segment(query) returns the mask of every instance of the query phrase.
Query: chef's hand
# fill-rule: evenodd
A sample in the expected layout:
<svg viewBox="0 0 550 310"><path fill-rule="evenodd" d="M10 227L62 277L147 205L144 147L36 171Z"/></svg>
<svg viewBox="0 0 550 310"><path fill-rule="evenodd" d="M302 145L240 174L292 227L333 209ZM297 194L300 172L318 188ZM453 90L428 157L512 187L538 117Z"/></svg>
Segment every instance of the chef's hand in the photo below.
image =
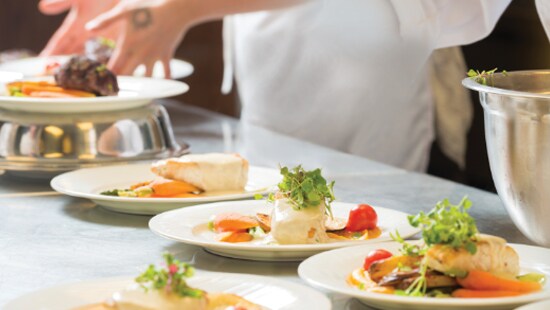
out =
<svg viewBox="0 0 550 310"><path fill-rule="evenodd" d="M85 29L85 24L100 14L109 10L115 6L119 1L117 0L41 0L39 3L39 8L42 13L49 15L55 15L70 10L64 21L60 27L51 38L40 55L43 56L83 53L85 42L93 36L100 36L111 39L114 39L118 34L120 27L115 25L103 32L91 33Z"/></svg>
<svg viewBox="0 0 550 310"><path fill-rule="evenodd" d="M142 64L146 65L146 76L151 76L154 64L158 61L162 62L166 78L171 77L169 63L187 30L193 25L193 17L187 4L191 1L185 0L121 0L119 4L109 11L98 16L86 25L86 29L96 32L106 30L122 21L122 26L115 50L108 64L109 68L118 74L131 74L138 65Z"/></svg>

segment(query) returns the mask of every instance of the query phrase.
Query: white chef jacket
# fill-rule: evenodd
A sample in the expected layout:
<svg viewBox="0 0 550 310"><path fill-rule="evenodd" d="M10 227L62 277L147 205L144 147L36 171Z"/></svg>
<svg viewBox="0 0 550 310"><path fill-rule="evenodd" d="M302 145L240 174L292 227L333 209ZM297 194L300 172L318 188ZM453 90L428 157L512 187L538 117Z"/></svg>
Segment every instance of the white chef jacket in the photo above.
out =
<svg viewBox="0 0 550 310"><path fill-rule="evenodd" d="M242 105L241 117L243 122L257 125L343 151L411 170L426 170L431 143L434 137L433 104L425 66L434 49L471 43L488 35L511 0L314 0L305 4L286 9L236 15L225 21L226 63L231 64L226 71L235 75Z"/></svg>

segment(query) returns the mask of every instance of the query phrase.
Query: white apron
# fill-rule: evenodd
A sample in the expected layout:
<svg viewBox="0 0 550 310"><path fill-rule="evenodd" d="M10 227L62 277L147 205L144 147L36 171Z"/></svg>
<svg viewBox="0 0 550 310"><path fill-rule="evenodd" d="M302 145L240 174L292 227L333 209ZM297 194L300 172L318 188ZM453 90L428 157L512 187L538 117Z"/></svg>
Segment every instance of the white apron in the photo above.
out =
<svg viewBox="0 0 550 310"><path fill-rule="evenodd" d="M433 103L426 73L426 64L433 49L469 43L484 37L489 33L510 0L435 0L431 1L413 0L315 0L306 4L282 10L235 15L226 20L226 63L231 65L235 75L242 105L242 121L265 127L288 135L406 169L420 171L426 170L430 147L434 137Z"/></svg>

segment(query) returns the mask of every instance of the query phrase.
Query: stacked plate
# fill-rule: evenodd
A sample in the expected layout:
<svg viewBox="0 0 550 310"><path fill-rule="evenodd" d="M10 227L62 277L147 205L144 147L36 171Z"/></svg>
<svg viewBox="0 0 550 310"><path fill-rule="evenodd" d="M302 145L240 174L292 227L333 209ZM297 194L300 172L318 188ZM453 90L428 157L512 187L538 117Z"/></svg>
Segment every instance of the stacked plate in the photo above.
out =
<svg viewBox="0 0 550 310"><path fill-rule="evenodd" d="M170 97L185 93L189 88L185 83L165 79L118 76L120 91L117 96L111 96L87 98L40 98L8 96L7 91L2 83L10 82L6 77L24 76L25 80L51 81L53 77L28 77L39 75L48 60L41 58L30 58L0 65L0 69L18 73L4 73L0 82L0 169L19 176L38 178L49 178L62 172L88 167L108 165L178 156L188 151L188 146L175 140L168 114L162 106L150 103L155 99ZM192 72L190 65L180 61L173 61L172 66L179 77L186 76ZM57 60L62 61L64 56Z"/></svg>

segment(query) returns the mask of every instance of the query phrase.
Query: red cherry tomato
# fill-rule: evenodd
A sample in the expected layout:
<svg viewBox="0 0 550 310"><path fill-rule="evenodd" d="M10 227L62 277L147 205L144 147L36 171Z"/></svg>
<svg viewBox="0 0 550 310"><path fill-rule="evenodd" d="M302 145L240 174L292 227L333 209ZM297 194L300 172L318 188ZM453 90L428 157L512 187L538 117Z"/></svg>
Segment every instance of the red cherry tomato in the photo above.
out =
<svg viewBox="0 0 550 310"><path fill-rule="evenodd" d="M349 231L362 231L368 229L372 229L376 228L377 224L377 215L374 209L370 205L364 204L359 204L350 211L346 228Z"/></svg>
<svg viewBox="0 0 550 310"><path fill-rule="evenodd" d="M368 270L372 263L373 263L377 261L385 259L393 256L393 254L385 250L381 249L377 249L370 252L365 259L364 264L363 266L364 270Z"/></svg>

